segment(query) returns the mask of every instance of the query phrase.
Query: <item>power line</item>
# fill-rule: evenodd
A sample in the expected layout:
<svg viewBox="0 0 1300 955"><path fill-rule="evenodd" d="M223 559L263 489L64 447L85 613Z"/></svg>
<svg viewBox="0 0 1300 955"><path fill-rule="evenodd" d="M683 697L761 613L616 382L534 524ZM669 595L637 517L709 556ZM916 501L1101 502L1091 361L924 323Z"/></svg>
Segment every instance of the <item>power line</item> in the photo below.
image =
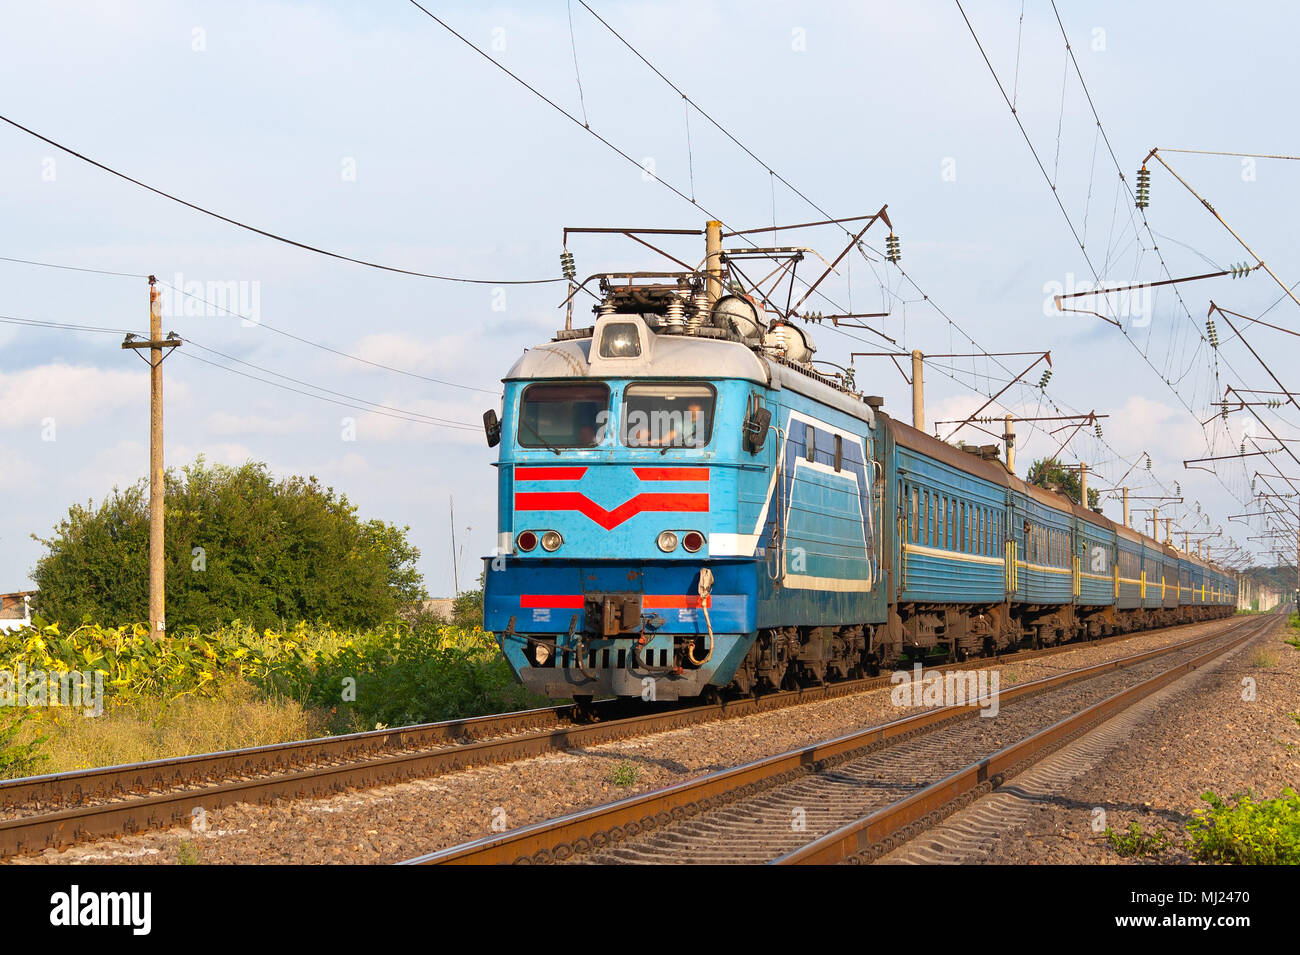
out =
<svg viewBox="0 0 1300 955"><path fill-rule="evenodd" d="M479 279L429 273L387 265L346 255L296 240L249 224L217 212L145 183L58 142L4 115L0 115L0 120L55 148L116 177L176 203L239 228L285 244L332 258L375 269L394 273L449 282L485 285L534 285L567 282L563 277L557 278L520 280Z"/></svg>
<svg viewBox="0 0 1300 955"><path fill-rule="evenodd" d="M239 312L189 292L159 279L157 284L165 287L180 295L240 319L248 324L263 328L299 342L366 365L432 383L460 389L495 395L501 394L499 390L481 388L421 374L361 357L254 319ZM35 260L0 256L0 261L4 261L60 270L85 272L140 279L148 279L148 274L104 270L58 264ZM27 324L31 320L17 320Z"/></svg>
<svg viewBox="0 0 1300 955"><path fill-rule="evenodd" d="M427 419L428 423L467 428L471 430L477 430L478 426L465 422L461 422L390 406L316 385L255 364L201 344L185 336L184 341L206 352L287 381L366 405L372 405L376 408L418 418Z"/></svg>
<svg viewBox="0 0 1300 955"><path fill-rule="evenodd" d="M123 334L140 334L127 329L66 323L47 320L28 319L12 316L6 316L0 315L0 323L31 327L44 327L69 330L104 333Z"/></svg>
<svg viewBox="0 0 1300 955"><path fill-rule="evenodd" d="M377 410L329 398L321 395L291 387L269 379L262 378L198 356L181 352L182 356L243 377L258 381L292 392L319 400L365 412L419 424L470 431L477 431L479 427L468 425L440 423L419 418Z"/></svg>
<svg viewBox="0 0 1300 955"><path fill-rule="evenodd" d="M245 322L341 357L366 365L421 380L454 388L499 396L500 391L462 384L422 374L368 359L340 350L326 344L306 338L272 325L251 318L231 309L185 291L169 283L159 280L158 284L165 286L181 295L203 303Z"/></svg>
<svg viewBox="0 0 1300 955"><path fill-rule="evenodd" d="M207 352L285 380L361 404L332 401L356 409L420 423L478 432L479 425L434 416L381 404L313 384L254 364L203 345L189 338L183 338L187 343ZM0 315L0 323L29 327L42 327L63 330L132 335L139 334L128 329L77 324ZM189 357L228 371L310 397L326 400L323 396L293 388L210 361L189 354Z"/></svg>
<svg viewBox="0 0 1300 955"><path fill-rule="evenodd" d="M112 276L145 279L149 276L145 274L125 272L74 266L60 265L20 258L0 256L0 261L72 271L100 274Z"/></svg>

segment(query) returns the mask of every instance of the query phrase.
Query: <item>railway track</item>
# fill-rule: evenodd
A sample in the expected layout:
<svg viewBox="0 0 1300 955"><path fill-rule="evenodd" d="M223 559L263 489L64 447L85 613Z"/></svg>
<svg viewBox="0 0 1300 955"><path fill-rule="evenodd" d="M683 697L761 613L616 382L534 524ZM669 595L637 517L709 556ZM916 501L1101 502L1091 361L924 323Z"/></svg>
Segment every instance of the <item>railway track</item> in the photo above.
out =
<svg viewBox="0 0 1300 955"><path fill-rule="evenodd" d="M413 726L0 782L0 858L95 839L190 824L193 815L236 803L314 797L520 759L848 695L889 685L888 675L697 706L671 706L627 716L627 704L612 700L597 704L594 723L573 722L571 708L563 706ZM1144 631L1091 642L1024 651L1001 659L1028 660L1152 633ZM991 665L992 659L976 659L944 666L946 672Z"/></svg>
<svg viewBox="0 0 1300 955"><path fill-rule="evenodd" d="M989 791L1070 740L1193 669L1270 629L1276 616L1236 621L1217 633L1009 688L1001 693L997 719L978 719L979 702L940 708L647 793L408 860L420 864L465 864L579 862L677 863L686 862L791 864L871 861Z"/></svg>

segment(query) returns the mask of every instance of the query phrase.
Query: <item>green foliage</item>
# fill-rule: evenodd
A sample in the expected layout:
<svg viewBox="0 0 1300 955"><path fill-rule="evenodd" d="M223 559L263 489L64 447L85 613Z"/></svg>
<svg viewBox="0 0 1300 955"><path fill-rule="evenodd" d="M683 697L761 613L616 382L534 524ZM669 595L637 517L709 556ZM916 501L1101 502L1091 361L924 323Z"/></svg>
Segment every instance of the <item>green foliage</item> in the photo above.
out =
<svg viewBox="0 0 1300 955"><path fill-rule="evenodd" d="M1055 458L1041 458L1033 462L1025 478L1026 482L1046 489L1059 490L1075 502L1080 502L1081 482L1079 472L1065 469ZM1088 507L1099 513L1103 510L1100 505L1100 493L1091 487L1088 492Z"/></svg>
<svg viewBox="0 0 1300 955"><path fill-rule="evenodd" d="M1171 843L1167 836L1159 829L1147 834L1137 821L1131 823L1127 832L1121 833L1108 826L1104 832L1111 845L1119 855L1128 857L1154 855L1170 847Z"/></svg>
<svg viewBox="0 0 1300 955"><path fill-rule="evenodd" d="M610 773L610 782L617 786L627 787L635 784L639 776L639 769L632 763L625 760L615 766Z"/></svg>
<svg viewBox="0 0 1300 955"><path fill-rule="evenodd" d="M47 737L39 736L26 741L22 740L24 724L33 717L28 710L0 710L0 779L24 777L36 774L40 764L48 758L38 750Z"/></svg>
<svg viewBox="0 0 1300 955"><path fill-rule="evenodd" d="M166 578L169 633L188 626L211 631L237 618L259 629L321 619L341 627L366 628L396 617L400 608L426 596L416 566L420 551L406 541L409 528L358 519L355 506L313 477L292 477L275 482L264 464L249 462L239 467L207 465L201 456L192 464L166 474ZM74 504L48 539L35 538L48 548L32 575L39 589L35 609L46 619L72 625L91 620L119 625L148 619L148 483L143 480L122 491L115 488L99 506Z"/></svg>
<svg viewBox="0 0 1300 955"><path fill-rule="evenodd" d="M1190 849L1194 857L1202 861L1237 864L1300 864L1300 795L1290 788L1284 788L1279 798L1256 802L1249 791L1232 795L1227 802L1210 791L1201 796L1210 808L1198 810L1187 826L1191 838Z"/></svg>
<svg viewBox="0 0 1300 955"><path fill-rule="evenodd" d="M457 627L468 628L481 627L483 623L483 589L463 592L454 600L452 614L452 621Z"/></svg>

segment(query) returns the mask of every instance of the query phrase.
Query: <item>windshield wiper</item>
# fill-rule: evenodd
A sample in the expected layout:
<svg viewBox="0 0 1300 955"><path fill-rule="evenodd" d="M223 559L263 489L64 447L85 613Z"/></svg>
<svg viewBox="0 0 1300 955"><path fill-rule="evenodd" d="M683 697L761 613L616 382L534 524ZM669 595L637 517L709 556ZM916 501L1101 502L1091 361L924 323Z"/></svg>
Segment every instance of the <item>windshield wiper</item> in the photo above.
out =
<svg viewBox="0 0 1300 955"><path fill-rule="evenodd" d="M528 422L527 418L521 415L520 421L542 444L546 448L551 451L557 456L562 456L561 451L549 442Z"/></svg>

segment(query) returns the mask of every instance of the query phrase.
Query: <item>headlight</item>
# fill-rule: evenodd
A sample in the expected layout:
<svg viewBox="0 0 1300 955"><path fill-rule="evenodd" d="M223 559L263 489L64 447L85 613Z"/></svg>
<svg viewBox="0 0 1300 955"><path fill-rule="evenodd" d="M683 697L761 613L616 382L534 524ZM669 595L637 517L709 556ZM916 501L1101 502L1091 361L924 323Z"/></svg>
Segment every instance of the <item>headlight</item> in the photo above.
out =
<svg viewBox="0 0 1300 955"><path fill-rule="evenodd" d="M541 536L541 545L543 549L549 552L553 552L559 549L563 542L562 536L557 532L552 530L548 530Z"/></svg>
<svg viewBox="0 0 1300 955"><path fill-rule="evenodd" d="M678 545L678 537L674 532L666 530L658 534L657 545L662 552L669 553L675 550Z"/></svg>
<svg viewBox="0 0 1300 955"><path fill-rule="evenodd" d="M639 335L637 325L632 323L624 323L620 322L606 325L603 332L599 349L601 357L611 358L636 357L641 354Z"/></svg>
<svg viewBox="0 0 1300 955"><path fill-rule="evenodd" d="M704 537L699 531L690 531L685 534L682 540L682 545L689 553L696 553L704 546Z"/></svg>
<svg viewBox="0 0 1300 955"><path fill-rule="evenodd" d="M517 537L516 542L519 550L525 552L531 551L537 546L537 537L534 532L527 530L520 533Z"/></svg>

